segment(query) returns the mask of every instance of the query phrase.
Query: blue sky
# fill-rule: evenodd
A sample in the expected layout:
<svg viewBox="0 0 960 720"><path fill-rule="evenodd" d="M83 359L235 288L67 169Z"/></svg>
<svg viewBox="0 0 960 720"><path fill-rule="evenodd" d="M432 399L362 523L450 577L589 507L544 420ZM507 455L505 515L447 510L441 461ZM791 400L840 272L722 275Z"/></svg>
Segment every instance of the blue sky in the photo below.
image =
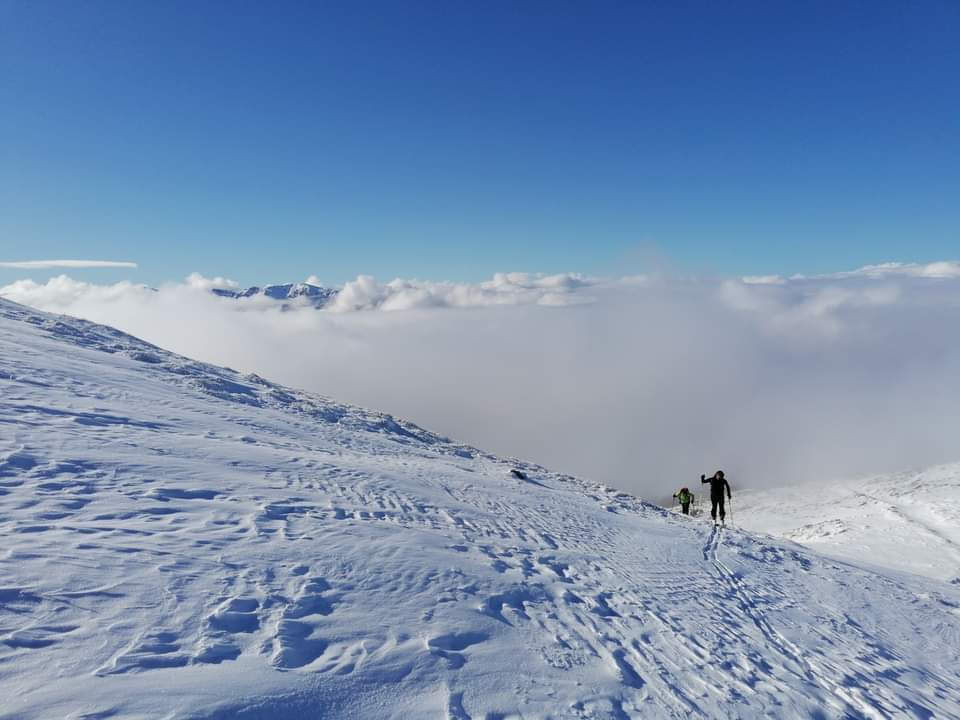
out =
<svg viewBox="0 0 960 720"><path fill-rule="evenodd" d="M880 261L924 261L960 257L960 5L955 2L662 2L530 3L138 2L0 1L0 261L75 258L136 261L139 269L70 270L72 276L101 281L126 278L154 284L198 271L251 283L319 277L337 283L361 274L472 281L509 270L622 274L662 266L683 271L749 274L834 271ZM0 282L58 272L0 269Z"/></svg>

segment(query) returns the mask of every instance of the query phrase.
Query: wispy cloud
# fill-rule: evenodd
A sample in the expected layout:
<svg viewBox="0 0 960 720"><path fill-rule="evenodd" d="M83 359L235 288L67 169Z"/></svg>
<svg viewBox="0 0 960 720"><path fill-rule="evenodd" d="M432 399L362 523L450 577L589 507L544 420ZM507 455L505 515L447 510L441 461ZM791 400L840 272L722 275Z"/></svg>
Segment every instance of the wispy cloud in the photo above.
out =
<svg viewBox="0 0 960 720"><path fill-rule="evenodd" d="M742 282L746 284L761 285L782 285L786 283L786 279L778 275L765 275L761 276L745 276L741 278Z"/></svg>
<svg viewBox="0 0 960 720"><path fill-rule="evenodd" d="M0 261L0 268L24 269L79 268L137 268L137 263L124 261L85 260L71 259L62 259L58 260L2 261Z"/></svg>
<svg viewBox="0 0 960 720"><path fill-rule="evenodd" d="M960 278L960 261L954 260L948 260L928 263L912 263L890 262L864 266L855 270L808 277L796 275L790 279L797 280L811 279L818 280L829 279L838 280L854 278L882 279L892 277L924 278L931 279L955 279Z"/></svg>

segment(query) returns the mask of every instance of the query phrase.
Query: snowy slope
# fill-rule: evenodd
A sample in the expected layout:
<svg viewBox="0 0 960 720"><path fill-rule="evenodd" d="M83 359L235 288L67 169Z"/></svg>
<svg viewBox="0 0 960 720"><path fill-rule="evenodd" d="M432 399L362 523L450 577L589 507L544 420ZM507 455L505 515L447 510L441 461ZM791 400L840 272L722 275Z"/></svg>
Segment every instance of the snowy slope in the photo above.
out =
<svg viewBox="0 0 960 720"><path fill-rule="evenodd" d="M0 300L0 532L4 540L0 584L0 718L479 718L960 717L960 588L924 578L878 572L822 557L794 544L711 527L590 483L478 452L384 415L352 408L167 353L109 328L41 313Z"/></svg>
<svg viewBox="0 0 960 720"><path fill-rule="evenodd" d="M841 558L917 573L960 584L960 463L932 468L922 472L910 472L764 491L739 493L737 497L738 522L751 530L780 535Z"/></svg>

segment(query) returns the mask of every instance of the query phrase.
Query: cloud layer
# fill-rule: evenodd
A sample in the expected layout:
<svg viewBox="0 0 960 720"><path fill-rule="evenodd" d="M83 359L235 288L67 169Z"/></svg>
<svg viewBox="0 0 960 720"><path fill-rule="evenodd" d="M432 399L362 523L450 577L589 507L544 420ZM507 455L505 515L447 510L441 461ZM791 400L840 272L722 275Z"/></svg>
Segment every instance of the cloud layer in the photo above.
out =
<svg viewBox="0 0 960 720"><path fill-rule="evenodd" d="M575 275L502 274L476 285L399 280L383 284L365 276L345 285L329 312L260 297L238 300L212 296L211 287L236 287L227 279L195 276L154 290L136 284L93 285L62 276L40 284L25 279L0 290L9 299L110 324L176 351L407 417L430 428L503 454L514 454L654 497L722 466L738 485L768 486L960 459L955 439L960 422L960 324L960 279L952 274L957 262L888 267L818 278L676 279L657 277L606 280Z"/></svg>
<svg viewBox="0 0 960 720"><path fill-rule="evenodd" d="M601 281L577 274L544 275L525 273L498 273L489 281L477 284L429 282L397 279L382 286L369 276L360 276L354 281L346 283L329 307L331 311L380 310L391 311L421 308L442 308L485 307L501 305L547 305L558 306L592 302L593 298L580 291L593 286L602 285Z"/></svg>
<svg viewBox="0 0 960 720"><path fill-rule="evenodd" d="M0 262L0 268L21 269L44 269L67 268L71 269L84 268L137 268L137 264L133 262L119 261L85 260L68 260L41 260Z"/></svg>

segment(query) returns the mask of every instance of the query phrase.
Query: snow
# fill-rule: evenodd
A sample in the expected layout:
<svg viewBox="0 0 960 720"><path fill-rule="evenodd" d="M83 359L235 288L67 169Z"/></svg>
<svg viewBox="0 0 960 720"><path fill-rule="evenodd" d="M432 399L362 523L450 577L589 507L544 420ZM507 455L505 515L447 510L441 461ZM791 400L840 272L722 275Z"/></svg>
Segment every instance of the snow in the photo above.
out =
<svg viewBox="0 0 960 720"><path fill-rule="evenodd" d="M738 494L739 523L752 530L783 536L836 557L924 575L960 585L960 464L949 464L925 470L898 473Z"/></svg>
<svg viewBox="0 0 960 720"><path fill-rule="evenodd" d="M180 357L107 327L38 312L0 299L0 532L5 541L0 576L0 718L472 718L705 718L960 717L960 586L832 559L792 543L686 518L606 487L461 445L400 420Z"/></svg>
<svg viewBox="0 0 960 720"><path fill-rule="evenodd" d="M338 294L338 290L326 288L308 283L292 283L276 285L268 285L263 287L255 286L240 290L235 283L229 284L221 278L208 281L195 273L189 279L196 285L206 282L210 284L210 292L220 297L234 299L241 299L263 297L279 301L294 300L304 298L308 305L318 309L324 307Z"/></svg>

